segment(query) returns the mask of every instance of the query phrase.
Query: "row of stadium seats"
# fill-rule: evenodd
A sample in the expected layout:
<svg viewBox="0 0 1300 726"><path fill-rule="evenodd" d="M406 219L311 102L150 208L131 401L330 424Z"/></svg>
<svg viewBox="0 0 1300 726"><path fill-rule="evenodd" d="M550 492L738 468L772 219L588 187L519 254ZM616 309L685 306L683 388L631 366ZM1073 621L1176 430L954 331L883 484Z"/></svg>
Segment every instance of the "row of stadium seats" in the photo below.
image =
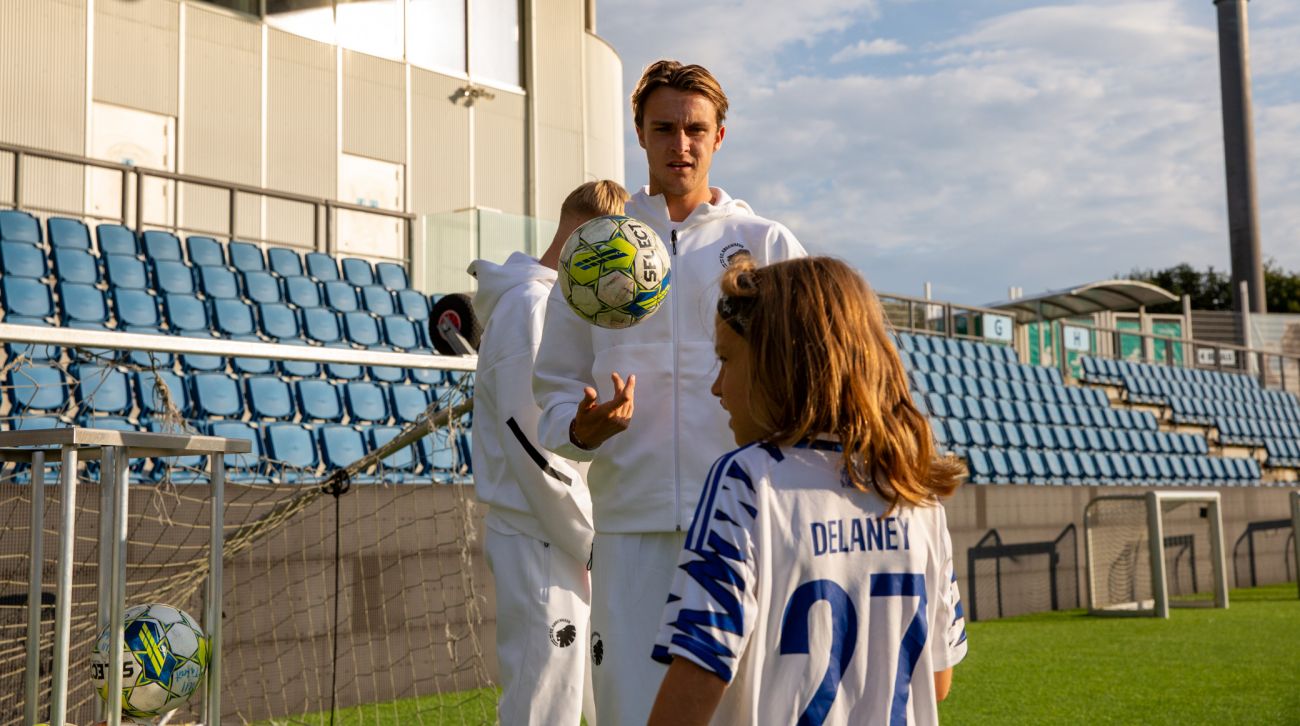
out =
<svg viewBox="0 0 1300 726"><path fill-rule="evenodd" d="M1018 423L1065 425L1117 429L1157 430L1158 422L1150 412L1108 408L1097 408L1064 404L1029 402L1002 398L947 395L929 393L920 399L931 415L943 418Z"/></svg>
<svg viewBox="0 0 1300 726"><path fill-rule="evenodd" d="M219 373L204 373L182 378L165 371L128 372L114 367L87 365L74 368L74 380L67 380L59 369L35 366L9 373L4 388L7 415L58 414L68 409L71 402L81 412L97 415L150 417L172 413L199 420L234 419L307 420L317 422L413 423L431 402L446 399L448 388L406 384L394 385L357 381L342 383L310 378L291 381L272 375L234 377ZM165 397L158 384L166 386Z"/></svg>
<svg viewBox="0 0 1300 726"><path fill-rule="evenodd" d="M985 422L950 418L946 419L932 419L932 428L937 444L944 449L962 456L969 447L1024 450L1092 451L1096 452L1181 454L1208 455L1208 444L1204 436L1156 431L1116 430L1054 425Z"/></svg>
<svg viewBox="0 0 1300 726"><path fill-rule="evenodd" d="M215 421L190 427L198 433L250 441L251 453L224 456L229 481L242 483L264 481L312 484L329 472L348 466L369 451L389 443L402 429L396 426L354 426L334 423L317 425L285 422L264 423L233 421ZM359 474L353 481L359 483L434 481L439 484L468 482L470 442L468 431L453 437L442 429L422 438L416 446L405 448L384 459L382 470ZM206 456L177 457L165 463L158 460L134 459L131 472L132 483L149 484L166 479L179 484L205 479L207 467ZM142 419L135 423L125 418L83 416L76 420L77 426L158 433L176 433L176 426L158 418ZM67 425L59 419L51 416L18 419L15 428L23 430L42 430ZM98 478L98 466L88 461L87 476ZM47 469L47 481L56 481L58 465ZM29 480L30 473L15 478L21 483Z"/></svg>
<svg viewBox="0 0 1300 726"><path fill-rule="evenodd" d="M958 359L979 360L1012 364L1018 364L1019 360L1014 349L1008 346L994 345L976 341L916 333L900 332L894 336L895 347L902 353L933 353Z"/></svg>
<svg viewBox="0 0 1300 726"><path fill-rule="evenodd" d="M1176 423L1210 426L1215 425L1217 420L1227 418L1245 419L1260 422L1300 422L1300 408L1280 407L1213 400L1174 398L1169 401L1171 420Z"/></svg>
<svg viewBox="0 0 1300 726"><path fill-rule="evenodd" d="M1124 378L1152 379L1230 388L1259 389L1258 381L1249 376L1221 371L1206 370L1101 358L1087 356L1081 358L1082 377L1085 382L1109 385L1123 385Z"/></svg>
<svg viewBox="0 0 1300 726"><path fill-rule="evenodd" d="M1028 384L1035 383L1045 386L1057 386L1064 385L1059 372L1054 369L1008 361L949 357L938 353L931 353L900 351L900 357L904 365L909 370L924 373L955 374L975 378L988 378L995 377L999 380L1020 382Z"/></svg>
<svg viewBox="0 0 1300 726"><path fill-rule="evenodd" d="M1121 380L1129 401L1137 403L1165 404L1174 399L1193 399L1263 405L1274 407L1295 409L1296 399L1286 392L1253 388L1186 383L1161 379L1126 376Z"/></svg>
<svg viewBox="0 0 1300 726"><path fill-rule="evenodd" d="M1097 389L1016 380L993 371L968 373L954 373L924 372L911 368L912 372L910 376L912 387L926 393L950 394L1031 402L1043 402L1100 408L1108 408L1110 404L1104 393Z"/></svg>
<svg viewBox="0 0 1300 726"><path fill-rule="evenodd" d="M282 278L307 276L319 282L344 280L358 287L380 285L391 290L407 289L410 282L405 269L397 263L380 263L376 266L361 258L343 258L341 265L332 255L316 252L306 254L306 265L298 251L285 247L268 247L265 256L257 244L235 241L224 244L210 237L192 236L187 238L184 256L179 238L169 232L152 230L137 236L135 232L121 225L101 224L96 229L97 244L93 248L89 228L79 220L51 216L47 223L49 247L56 252L63 250L96 251L106 266L110 256L144 258L152 263L162 261L183 263L193 267L229 267L238 272L270 272ZM0 214L0 260L4 261L7 274L43 278L45 273L33 274L37 266L44 270L44 252L38 261L33 249L19 249L15 243L24 243L33 248L43 245L40 223L31 214L16 210L2 210ZM9 270L12 261L21 272Z"/></svg>
<svg viewBox="0 0 1300 726"><path fill-rule="evenodd" d="M1033 451L970 448L967 453L971 483L1169 486L1254 486L1261 484L1261 471L1254 459L1193 455Z"/></svg>
<svg viewBox="0 0 1300 726"><path fill-rule="evenodd" d="M1214 424L1219 434L1219 442L1225 445L1262 447L1271 441L1300 441L1300 423L1292 421L1265 421L1224 417L1214 419Z"/></svg>

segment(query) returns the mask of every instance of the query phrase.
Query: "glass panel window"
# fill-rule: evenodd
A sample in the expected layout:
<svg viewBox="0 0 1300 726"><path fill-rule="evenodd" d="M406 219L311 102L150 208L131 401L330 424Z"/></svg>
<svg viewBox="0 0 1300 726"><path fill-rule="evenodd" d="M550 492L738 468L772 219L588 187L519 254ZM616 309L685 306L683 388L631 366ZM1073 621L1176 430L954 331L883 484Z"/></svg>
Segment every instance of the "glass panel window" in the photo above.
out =
<svg viewBox="0 0 1300 726"><path fill-rule="evenodd" d="M410 63L426 68L461 73L465 72L466 47L465 0L409 0L407 20L408 30L407 57Z"/></svg>
<svg viewBox="0 0 1300 726"><path fill-rule="evenodd" d="M266 0L266 20L269 25L291 33L322 42L333 44L335 40L335 33L333 0Z"/></svg>
<svg viewBox="0 0 1300 726"><path fill-rule="evenodd" d="M470 0L470 47L471 51L470 74L472 79L498 83L513 86L521 86L520 41L520 21L518 0Z"/></svg>
<svg viewBox="0 0 1300 726"><path fill-rule="evenodd" d="M343 47L371 55L399 60L403 58L403 17L402 0L336 0L336 15L338 43Z"/></svg>

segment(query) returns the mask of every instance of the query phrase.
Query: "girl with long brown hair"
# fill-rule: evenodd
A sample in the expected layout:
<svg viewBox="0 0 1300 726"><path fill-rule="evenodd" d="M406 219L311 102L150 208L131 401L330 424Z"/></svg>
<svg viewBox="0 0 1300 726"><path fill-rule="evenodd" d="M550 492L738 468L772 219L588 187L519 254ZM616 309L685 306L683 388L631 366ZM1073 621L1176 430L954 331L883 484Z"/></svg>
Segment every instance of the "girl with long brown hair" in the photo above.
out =
<svg viewBox="0 0 1300 726"><path fill-rule="evenodd" d="M939 501L959 487L965 473L957 459L937 455L926 416L911 401L905 372L890 338L880 305L865 281L842 261L823 257L792 260L757 269L742 258L725 272L715 323L719 369L712 391L727 412L738 449L717 460L709 476L682 554L653 657L671 664L656 701L651 724L933 723L951 682L952 667L966 654L965 630L944 509Z"/></svg>

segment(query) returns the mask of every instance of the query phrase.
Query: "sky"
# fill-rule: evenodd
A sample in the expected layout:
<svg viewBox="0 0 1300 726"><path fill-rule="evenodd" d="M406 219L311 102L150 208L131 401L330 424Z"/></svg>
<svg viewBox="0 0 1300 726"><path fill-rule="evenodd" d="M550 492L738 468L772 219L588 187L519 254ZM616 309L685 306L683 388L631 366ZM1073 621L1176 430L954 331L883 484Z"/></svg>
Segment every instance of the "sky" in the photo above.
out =
<svg viewBox="0 0 1300 726"><path fill-rule="evenodd" d="M856 266L880 292L920 295L928 280L935 298L973 305L1005 300L1012 285L1029 294L1181 263L1229 270L1216 9L1211 0L653 0L598 0L597 32L620 52L627 95L648 63L663 57L704 64L720 79L731 101L724 144L713 160L711 183L750 203L758 214L787 224L812 253L840 256ZM1255 0L1249 4L1254 123L1263 257L1300 271L1300 42L1300 3L1290 0ZM631 189L646 183L644 152L637 146L629 110L625 123L627 183Z"/></svg>

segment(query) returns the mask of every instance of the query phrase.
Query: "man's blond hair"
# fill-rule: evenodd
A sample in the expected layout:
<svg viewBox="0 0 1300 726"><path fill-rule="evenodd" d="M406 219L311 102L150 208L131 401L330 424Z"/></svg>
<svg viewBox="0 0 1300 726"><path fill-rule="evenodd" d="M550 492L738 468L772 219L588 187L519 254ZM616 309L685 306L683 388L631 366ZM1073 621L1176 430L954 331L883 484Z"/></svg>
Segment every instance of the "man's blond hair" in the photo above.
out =
<svg viewBox="0 0 1300 726"><path fill-rule="evenodd" d="M561 217L576 216L591 218L608 215L622 215L629 195L623 186L613 180L600 180L584 183L568 195L561 207Z"/></svg>
<svg viewBox="0 0 1300 726"><path fill-rule="evenodd" d="M653 91L665 87L684 92L692 92L701 94L712 103L716 111L716 121L719 126L723 125L729 105L728 99L719 82L705 67L696 64L684 65L677 61L664 59L656 62L646 68L631 97L631 101L635 125L639 130L643 125L645 103Z"/></svg>

